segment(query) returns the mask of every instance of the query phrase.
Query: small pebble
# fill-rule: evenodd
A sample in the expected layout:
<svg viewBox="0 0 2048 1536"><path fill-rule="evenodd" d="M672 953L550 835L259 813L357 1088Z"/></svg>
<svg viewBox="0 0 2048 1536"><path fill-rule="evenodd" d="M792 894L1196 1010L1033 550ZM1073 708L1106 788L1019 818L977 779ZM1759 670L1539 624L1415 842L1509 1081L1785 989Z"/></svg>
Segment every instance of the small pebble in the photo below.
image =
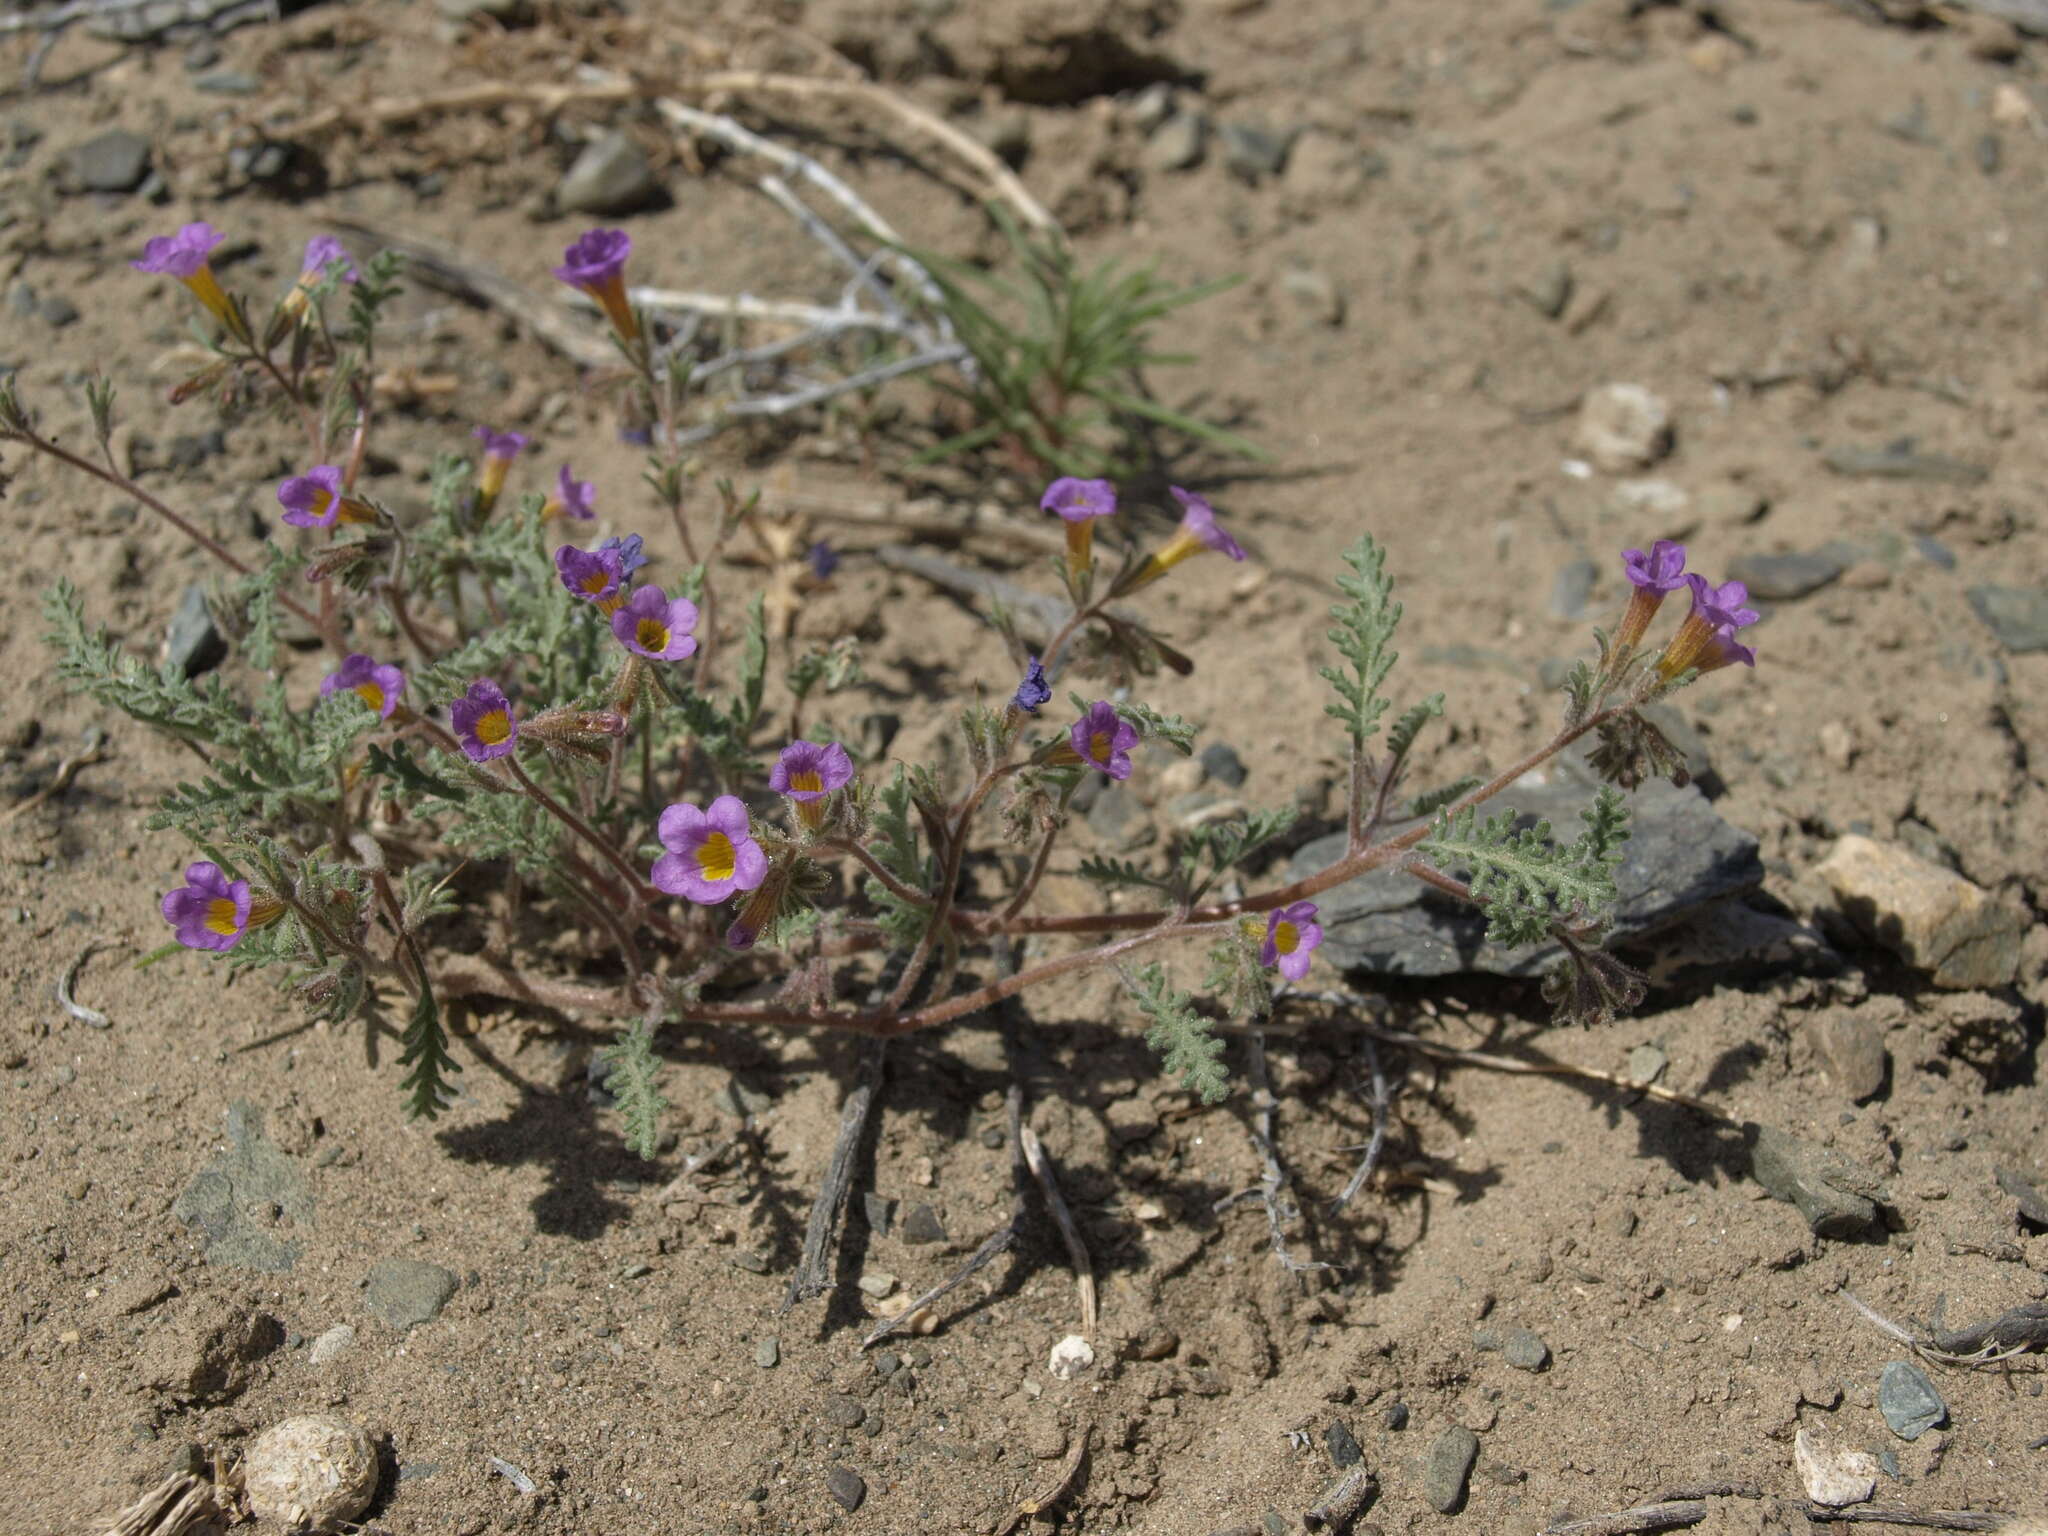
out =
<svg viewBox="0 0 2048 1536"><path fill-rule="evenodd" d="M850 1513L858 1510L865 1498L867 1486L859 1474L842 1464L834 1463L828 1470L826 1480L828 1492L835 1502Z"/></svg>
<svg viewBox="0 0 2048 1536"><path fill-rule="evenodd" d="M921 1245L945 1243L948 1239L944 1226L937 1213L929 1203L920 1203L909 1210L903 1219L901 1233L902 1239L906 1244Z"/></svg>
<svg viewBox="0 0 2048 1536"><path fill-rule="evenodd" d="M1359 1463L1363 1457L1362 1449L1350 1429L1341 1421L1331 1421L1324 1433L1324 1442L1334 1468L1341 1471Z"/></svg>
<svg viewBox="0 0 2048 1536"><path fill-rule="evenodd" d="M779 1338L773 1335L764 1337L755 1344L753 1356L755 1365L762 1369L773 1369L780 1363Z"/></svg>
<svg viewBox="0 0 2048 1536"><path fill-rule="evenodd" d="M1909 1362L1895 1360L1884 1365L1880 1377L1877 1402L1879 1410L1894 1433L1904 1440L1911 1441L1944 1422L1948 1415L1946 1405L1925 1373Z"/></svg>
<svg viewBox="0 0 2048 1536"><path fill-rule="evenodd" d="M1478 1436L1464 1426L1452 1426L1440 1432L1430 1444L1426 1458L1423 1480L1423 1493L1426 1501L1441 1514L1452 1514L1462 1507L1470 1474L1479 1450Z"/></svg>
<svg viewBox="0 0 2048 1536"><path fill-rule="evenodd" d="M1059 1380L1072 1380L1089 1370L1095 1364L1095 1353L1087 1340L1077 1335L1069 1335L1054 1346L1048 1360L1048 1371Z"/></svg>
<svg viewBox="0 0 2048 1536"><path fill-rule="evenodd" d="M1550 1360L1550 1352L1546 1342L1533 1331L1523 1328L1509 1330L1505 1337L1502 1350L1503 1359L1513 1368L1530 1372L1541 1371Z"/></svg>

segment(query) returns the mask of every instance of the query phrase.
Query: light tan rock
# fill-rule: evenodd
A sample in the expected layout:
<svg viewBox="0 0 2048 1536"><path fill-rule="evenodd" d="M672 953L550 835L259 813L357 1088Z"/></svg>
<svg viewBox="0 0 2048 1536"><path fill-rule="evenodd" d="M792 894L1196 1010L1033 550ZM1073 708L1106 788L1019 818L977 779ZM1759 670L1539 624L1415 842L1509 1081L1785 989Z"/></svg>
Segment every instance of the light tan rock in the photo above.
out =
<svg viewBox="0 0 2048 1536"><path fill-rule="evenodd" d="M1646 469L1670 451L1672 437L1669 407L1664 400L1643 386L1631 383L1609 383L1590 390L1582 400L1572 446L1598 469L1608 474L1632 474Z"/></svg>
<svg viewBox="0 0 2048 1536"><path fill-rule="evenodd" d="M289 1418L266 1430L252 1445L244 1469L244 1487L254 1514L297 1530L320 1531L353 1519L367 1507L379 1481L377 1458L368 1438L360 1428L332 1415L318 1414Z"/></svg>
<svg viewBox="0 0 2048 1536"><path fill-rule="evenodd" d="M1794 1463L1808 1496L1814 1503L1838 1508L1866 1501L1874 1495L1878 1466L1869 1452L1839 1448L1810 1429L1800 1428L1795 1437Z"/></svg>
<svg viewBox="0 0 2048 1536"><path fill-rule="evenodd" d="M1965 989L2003 986L2015 978L2021 945L2029 925L2025 915L1957 874L1919 858L1902 847L1853 834L1842 837L1816 871L1832 891L1843 914L1863 932L1944 988Z"/></svg>

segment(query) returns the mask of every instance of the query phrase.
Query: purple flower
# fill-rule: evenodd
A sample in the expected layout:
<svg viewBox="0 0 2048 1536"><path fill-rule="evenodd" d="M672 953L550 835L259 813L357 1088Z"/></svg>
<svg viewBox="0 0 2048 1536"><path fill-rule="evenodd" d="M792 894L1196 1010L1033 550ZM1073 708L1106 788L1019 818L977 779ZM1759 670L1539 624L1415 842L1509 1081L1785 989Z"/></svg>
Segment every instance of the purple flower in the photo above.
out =
<svg viewBox="0 0 2048 1536"><path fill-rule="evenodd" d="M330 465L317 465L303 475L290 478L281 483L276 497L284 510L283 521L294 526L312 528L332 528L339 522L360 523L376 521L376 512L360 499L343 495L340 469Z"/></svg>
<svg viewBox="0 0 2048 1536"><path fill-rule="evenodd" d="M252 905L251 888L246 880L229 881L216 863L198 860L185 869L185 884L162 897L161 912L174 929L177 941L189 948L221 952L235 947L248 929Z"/></svg>
<svg viewBox="0 0 2048 1536"><path fill-rule="evenodd" d="M153 237L146 242L142 258L131 262L131 267L147 273L168 275L183 281L189 280L210 266L210 252L225 239L225 235L205 221L184 225L174 236Z"/></svg>
<svg viewBox="0 0 2048 1536"><path fill-rule="evenodd" d="M1188 549L1188 555L1204 549L1220 553L1232 560L1241 562L1246 559L1246 551L1218 524L1213 507L1202 497L1176 486L1169 486L1169 492L1182 507L1183 515L1174 543L1184 539L1191 540L1197 548ZM1186 556L1182 554L1169 561L1163 549L1159 557L1162 564L1169 567Z"/></svg>
<svg viewBox="0 0 2048 1536"><path fill-rule="evenodd" d="M559 515L581 521L595 520L594 483L574 479L570 466L564 464L558 471L556 492L542 508L542 517Z"/></svg>
<svg viewBox="0 0 2048 1536"><path fill-rule="evenodd" d="M224 240L224 235L206 222L186 224L173 236L154 237L146 242L143 257L130 263L132 267L143 272L172 276L185 284L192 294L236 335L246 338L247 326L238 307L219 284L210 266L210 252Z"/></svg>
<svg viewBox="0 0 2048 1536"><path fill-rule="evenodd" d="M477 425L471 435L484 443L484 451L487 465L498 462L508 465L528 446L529 438L516 431L499 432L486 425Z"/></svg>
<svg viewBox="0 0 2048 1536"><path fill-rule="evenodd" d="M320 686L320 696L324 698L343 690L353 691L381 720L389 720L407 683L399 666L378 663L368 655L353 652L345 658L341 667L324 678Z"/></svg>
<svg viewBox="0 0 2048 1536"><path fill-rule="evenodd" d="M854 769L844 746L837 743L819 745L799 738L782 749L770 774L769 787L796 803L800 818L814 830L823 824L827 797L851 781Z"/></svg>
<svg viewBox="0 0 2048 1536"><path fill-rule="evenodd" d="M735 892L757 889L767 874L768 859L751 836L747 808L736 796L726 795L715 799L706 810L688 802L668 805L658 820L658 837L666 851L652 865L650 880L660 890L707 906L722 901Z"/></svg>
<svg viewBox="0 0 2048 1536"><path fill-rule="evenodd" d="M611 617L612 632L628 651L656 660L681 660L696 652L697 642L691 632L698 619L698 608L686 598L668 599L661 588L649 586L637 589Z"/></svg>
<svg viewBox="0 0 2048 1536"><path fill-rule="evenodd" d="M1052 693L1043 665L1037 656L1029 657L1024 676L1013 697L1013 706L1024 713L1035 715L1041 706L1050 700Z"/></svg>
<svg viewBox="0 0 2048 1536"><path fill-rule="evenodd" d="M1656 541L1647 555L1641 550L1624 550L1625 575L1634 588L1667 595L1687 583L1683 573L1686 556L1685 546L1675 541L1661 539Z"/></svg>
<svg viewBox="0 0 2048 1536"><path fill-rule="evenodd" d="M591 289L620 279L624 265L630 254L632 243L629 234L617 229L594 228L585 232L564 250L564 264L552 272L560 280L575 287Z"/></svg>
<svg viewBox="0 0 2048 1536"><path fill-rule="evenodd" d="M1127 779L1133 769L1128 753L1138 743L1139 734L1135 726L1123 719L1108 701L1097 701L1070 729L1069 738L1072 749L1087 765L1103 770L1109 778L1120 781Z"/></svg>
<svg viewBox="0 0 2048 1536"><path fill-rule="evenodd" d="M839 567L842 558L828 541L820 540L812 543L806 551L806 560L814 580L821 583L829 579Z"/></svg>
<svg viewBox="0 0 2048 1536"><path fill-rule="evenodd" d="M631 342L639 337L639 321L632 308L623 282L623 268L631 250L631 239L621 230L597 228L585 232L564 251L564 264L554 270L555 277L587 293L598 302L621 340Z"/></svg>
<svg viewBox="0 0 2048 1536"><path fill-rule="evenodd" d="M342 282L353 284L359 280L359 272L348 251L336 237L327 234L313 236L307 243L302 264L301 283L309 283L324 278L336 262L343 264L339 275Z"/></svg>
<svg viewBox="0 0 2048 1536"><path fill-rule="evenodd" d="M585 551L569 545L559 546L555 552L554 562L563 586L574 596L597 604L607 613L612 612L624 601L620 594L629 570L625 567L617 540L608 540L596 550Z"/></svg>
<svg viewBox="0 0 2048 1536"><path fill-rule="evenodd" d="M621 538L616 536L605 538L598 547L598 552L612 551L619 556L623 577L629 578L638 570L650 562L644 553L642 536L634 534Z"/></svg>
<svg viewBox="0 0 2048 1536"><path fill-rule="evenodd" d="M1754 667L1755 651L1735 640L1736 631L1758 621L1760 614L1746 606L1747 588L1741 581L1731 581L1716 587L1697 573L1686 576L1692 598L1691 611L1658 660L1658 673L1667 681L1691 670L1704 674L1738 662Z"/></svg>
<svg viewBox="0 0 2048 1536"><path fill-rule="evenodd" d="M464 752L474 761L483 762L507 756L515 750L519 728L506 695L494 681L480 678L474 681L467 692L450 704L450 719Z"/></svg>
<svg viewBox="0 0 2048 1536"><path fill-rule="evenodd" d="M1114 514L1118 504L1114 485L1109 480L1061 477L1051 483L1041 498L1041 510L1056 513L1070 523L1080 523Z"/></svg>
<svg viewBox="0 0 2048 1536"><path fill-rule="evenodd" d="M1267 933L1260 950L1261 965L1276 966L1287 980L1298 982L1304 978L1309 970L1311 953L1322 942L1323 930L1314 920L1318 911L1316 904L1308 901L1299 901L1273 911L1269 914Z"/></svg>
<svg viewBox="0 0 2048 1536"><path fill-rule="evenodd" d="M1634 589L1615 636L1617 650L1631 650L1639 643L1667 594L1686 584L1683 570L1686 554L1683 545L1671 540L1657 540L1648 554L1640 550L1623 551L1625 575Z"/></svg>

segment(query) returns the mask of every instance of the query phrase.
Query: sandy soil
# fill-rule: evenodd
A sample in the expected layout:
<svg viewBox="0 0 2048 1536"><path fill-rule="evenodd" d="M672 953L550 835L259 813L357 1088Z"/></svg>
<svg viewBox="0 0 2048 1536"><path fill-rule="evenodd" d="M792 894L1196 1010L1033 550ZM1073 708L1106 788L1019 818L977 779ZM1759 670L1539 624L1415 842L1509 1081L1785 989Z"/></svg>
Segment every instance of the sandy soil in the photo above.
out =
<svg viewBox="0 0 2048 1536"><path fill-rule="evenodd" d="M859 1046L692 1029L668 1037L676 1142L652 1165L627 1152L585 1069L604 1022L488 1008L467 1019L461 1103L437 1126L402 1121L391 1045L302 1027L280 995L189 961L129 969L163 935L154 902L188 852L144 823L185 759L64 692L38 639L40 591L67 575L130 646L149 653L202 558L119 498L10 453L5 525L22 580L0 595L0 799L33 794L96 728L110 752L52 801L0 822L0 1093L0 1473L11 1530L97 1532L145 1485L297 1411L336 1411L371 1430L386 1462L370 1528L394 1532L992 1531L1089 1448L1059 1517L1070 1530L1290 1530L1333 1478L1330 1426L1345 1425L1378 1479L1377 1529L1527 1531L1692 1485L1754 1485L1710 1502L1705 1534L1804 1530L1792 1440L1802 1426L1886 1456L1877 1502L1918 1509L2042 1510L2048 1413L2040 1370L1932 1370L1948 1422L1909 1444L1878 1416L1878 1372L1902 1350L1852 1315L1845 1288L1888 1315L1965 1321L2048 1296L2048 1237L2017 1220L1993 1167L2048 1183L2041 1049L2048 656L2001 647L1965 593L2047 572L2048 376L2040 351L2048 176L2038 45L1982 25L1878 26L1826 4L1396 3L1074 0L1017 7L815 3L723 23L694 8L548 6L537 29L449 28L428 8L370 0L233 32L202 57L68 36L1 110L0 261L10 296L0 351L51 420L77 429L85 369L117 382L145 483L251 551L291 437L251 418L208 447L209 407L163 402L184 314L126 262L148 234L204 216L254 245L233 276L252 287L288 277L305 236L342 217L447 241L534 285L581 223L540 208L595 112L550 130L482 111L319 147L296 184L253 185L229 158L238 128L275 100L337 105L491 78L554 79L580 57L803 66L820 38L977 133L1022 114L1025 179L1095 256L1153 260L1172 279L1249 278L1174 326L1197 365L1156 379L1271 446L1272 467L1191 466L1255 552L1249 570L1196 562L1157 595L1201 666L1156 695L1238 749L1255 803L1324 797L1340 763L1317 696L1328 573L1361 526L1385 541L1404 587L1408 690L1451 695L1425 776L1499 765L1543 738L1556 706L1536 680L1619 601L1618 548L1682 535L1702 568L1849 541L1845 572L1811 596L1770 604L1759 667L1685 696L1722 786L1716 809L1762 841L1769 903L1822 926L1842 972L1664 991L1609 1030L1555 1033L1531 987L1472 978L1387 987L1387 1021L1447 1045L1621 1072L1644 1044L1668 1057L1665 1085L1836 1151L1885 1187L1887 1230L1866 1241L1826 1241L1754 1183L1738 1130L1630 1090L1385 1055L1399 1088L1385 1170L1341 1217L1324 1217L1371 1124L1357 1033L1326 1017L1274 1042L1279 1138L1308 1212L1293 1245L1334 1269L1284 1271L1257 1200L1215 1208L1260 1178L1243 1099L1201 1110L1163 1079L1106 979L1035 997L1020 1053L986 1019L896 1048L866 1191L939 1216L944 1243L870 1231L856 1203L831 1300L778 1311ZM658 534L608 412L571 366L496 316L417 292L402 310L402 360L452 387L396 421L374 469L408 485L476 419L526 429L595 477L611 525ZM2015 988L1945 993L1833 920L1812 870L1848 831L1929 849L2035 920ZM900 712L899 756L934 750L941 701L1009 687L1001 645L968 611L877 565L843 529L846 564L799 634L864 633L872 683L829 713ZM1064 1250L1047 1222L941 1307L937 1331L862 1354L863 1273L922 1290L1007 1219L1002 1095L1016 1080L1075 1207L1102 1283L1096 1369L1062 1382L1045 1362L1080 1317ZM830 298L838 277L740 177L674 156L656 123L625 115L657 156L673 206L629 218L646 282ZM993 504L1036 526L1024 486L898 476L934 404L914 386L875 457L841 420L718 447L711 464L806 505ZM1639 382L1670 402L1681 510L1632 507L1614 475L1572 473L1575 402L1608 381ZM992 250L972 201L851 125L810 142L922 246ZM1159 168L1130 96L1165 77L1218 120L1299 133L1277 179ZM114 125L148 137L168 201L61 190L67 150ZM425 1260L460 1279L438 1317L401 1332L368 1310L373 1265ZM248 1268L183 1217L202 1173L224 1166L278 1270ZM1988 471L1971 484L1839 475L1827 455L1902 440ZM1890 1075L1874 1099L1849 1102L1821 1031L1844 1019L1881 1031ZM1456 1514L1425 1500L1428 1449L1454 1425L1478 1434L1478 1463ZM1556 616L1553 579L1584 557L1602 571L1585 620ZM96 1030L59 1010L52 985L89 944L77 993L112 1019ZM1497 1346L1520 1327L1548 1346L1543 1370L1518 1369ZM195 77L244 70L254 97L200 93ZM685 1159L731 1143L728 1157L680 1184ZM857 1511L833 1497L835 1467L865 1488Z"/></svg>

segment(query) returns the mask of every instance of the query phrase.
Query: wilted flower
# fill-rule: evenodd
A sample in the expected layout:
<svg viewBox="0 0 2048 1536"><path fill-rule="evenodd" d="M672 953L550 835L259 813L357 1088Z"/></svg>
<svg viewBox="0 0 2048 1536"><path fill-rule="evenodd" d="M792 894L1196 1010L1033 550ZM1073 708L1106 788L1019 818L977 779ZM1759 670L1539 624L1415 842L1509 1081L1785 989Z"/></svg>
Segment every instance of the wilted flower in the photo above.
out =
<svg viewBox="0 0 2048 1536"><path fill-rule="evenodd" d="M1026 672L1013 697L1013 707L1024 713L1034 715L1052 697L1052 689L1047 679L1043 664L1037 656L1028 657Z"/></svg>
<svg viewBox="0 0 2048 1536"><path fill-rule="evenodd" d="M465 694L453 701L450 707L450 720L463 750L473 761L482 762L507 756L515 750L519 727L508 699L500 687L490 679L476 679Z"/></svg>
<svg viewBox="0 0 2048 1536"><path fill-rule="evenodd" d="M589 294L599 304L622 340L633 341L640 335L639 323L628 299L623 280L623 267L631 251L631 239L623 230L596 228L586 231L564 251L564 264L554 270L555 277Z"/></svg>
<svg viewBox="0 0 2048 1536"><path fill-rule="evenodd" d="M1175 533L1161 549L1141 562L1117 587L1115 595L1124 595L1156 580L1177 564L1203 551L1215 551L1234 561L1244 561L1246 552L1218 523L1214 509L1203 497L1173 485L1169 491L1183 509L1183 517Z"/></svg>
<svg viewBox="0 0 2048 1536"><path fill-rule="evenodd" d="M769 787L793 801L803 822L814 830L823 825L828 797L851 781L854 769L845 748L840 743L817 744L801 739L790 742L779 754L770 776Z"/></svg>
<svg viewBox="0 0 2048 1536"><path fill-rule="evenodd" d="M666 851L653 864L649 879L659 889L704 905L719 903L736 891L752 891L761 884L767 873L767 858L750 834L750 822L744 803L733 795L718 796L706 810L687 802L668 805L658 820L658 837Z"/></svg>
<svg viewBox="0 0 2048 1536"><path fill-rule="evenodd" d="M342 690L353 691L380 719L389 720L407 683L402 670L395 665L378 663L368 655L353 652L345 658L340 668L323 679L319 689L322 699Z"/></svg>
<svg viewBox="0 0 2048 1536"><path fill-rule="evenodd" d="M303 475L287 479L278 487L277 498L284 510L283 521L294 526L313 528L332 528L338 523L371 523L377 520L377 511L361 499L343 494L341 470L331 465L317 465Z"/></svg>
<svg viewBox="0 0 2048 1536"><path fill-rule="evenodd" d="M478 500L477 512L480 517L489 511L502 490L512 462L528 445L528 437L515 431L500 432L480 424L473 429L473 436L484 443L484 459L479 471Z"/></svg>
<svg viewBox="0 0 2048 1536"><path fill-rule="evenodd" d="M342 282L352 284L358 282L360 274L348 251L334 235L318 234L308 240L302 263L301 282L316 281L326 275L336 262L342 263L342 270L338 275Z"/></svg>
<svg viewBox="0 0 2048 1536"><path fill-rule="evenodd" d="M1693 669L1704 674L1737 662L1754 667L1755 652L1737 641L1736 632L1757 621L1761 615L1746 606L1747 588L1741 581L1730 581L1717 588L1698 574L1685 577L1692 594L1692 609L1659 658L1658 673L1667 681Z"/></svg>
<svg viewBox="0 0 2048 1536"><path fill-rule="evenodd" d="M699 618L696 605L684 598L668 599L662 588L649 586L637 589L611 617L612 632L629 652L655 660L681 660L696 652L697 642L691 632Z"/></svg>
<svg viewBox="0 0 2048 1536"><path fill-rule="evenodd" d="M1260 951L1261 965L1278 968L1281 974L1290 981L1300 982L1309 971L1311 954L1322 942L1323 930L1314 920L1318 911L1316 903L1300 900L1269 913L1267 932Z"/></svg>
<svg viewBox="0 0 2048 1536"><path fill-rule="evenodd" d="M1647 554L1640 550L1624 550L1624 571L1634 591L1615 634L1616 649L1631 648L1638 644L1666 596L1685 584L1684 568L1686 553L1683 545L1671 540L1657 540Z"/></svg>
<svg viewBox="0 0 2048 1536"><path fill-rule="evenodd" d="M210 861L196 861L185 869L186 884L164 895L161 904L162 915L174 928L177 941L189 948L213 951L232 950L249 930L275 920L283 911L282 903L270 897L253 897L249 881L228 879L218 865Z"/></svg>
<svg viewBox="0 0 2048 1536"><path fill-rule="evenodd" d="M638 570L650 562L643 552L643 539L641 535L633 534L623 537L609 537L602 541L598 547L599 552L609 551L618 554L623 578L629 578Z"/></svg>
<svg viewBox="0 0 2048 1536"><path fill-rule="evenodd" d="M594 486L592 482L575 480L569 465L559 468L555 493L548 498L541 511L541 517L564 516L573 520L586 521L595 519Z"/></svg>
<svg viewBox="0 0 2048 1536"><path fill-rule="evenodd" d="M595 550L587 551L568 545L558 546L553 559L564 588L578 598L595 603L606 613L613 613L625 602L624 585L628 570L624 565L616 540L608 540Z"/></svg>
<svg viewBox="0 0 2048 1536"><path fill-rule="evenodd" d="M1092 533L1095 520L1116 513L1117 497L1113 484L1105 479L1084 479L1070 476L1054 479L1041 498L1041 510L1054 512L1066 522L1068 569L1077 580L1089 567L1092 556Z"/></svg>
<svg viewBox="0 0 2048 1536"><path fill-rule="evenodd" d="M1139 734L1135 726L1121 717L1110 702L1097 700L1069 731L1071 751L1089 766L1101 769L1109 778L1120 781L1127 779L1133 769L1128 753L1138 743Z"/></svg>
<svg viewBox="0 0 2048 1536"><path fill-rule="evenodd" d="M234 302L220 286L210 266L210 252L225 239L225 234L203 221L184 225L175 235L154 237L146 241L143 257L130 263L133 268L148 273L172 276L185 284L197 299L209 309L237 336L247 337L247 324Z"/></svg>

